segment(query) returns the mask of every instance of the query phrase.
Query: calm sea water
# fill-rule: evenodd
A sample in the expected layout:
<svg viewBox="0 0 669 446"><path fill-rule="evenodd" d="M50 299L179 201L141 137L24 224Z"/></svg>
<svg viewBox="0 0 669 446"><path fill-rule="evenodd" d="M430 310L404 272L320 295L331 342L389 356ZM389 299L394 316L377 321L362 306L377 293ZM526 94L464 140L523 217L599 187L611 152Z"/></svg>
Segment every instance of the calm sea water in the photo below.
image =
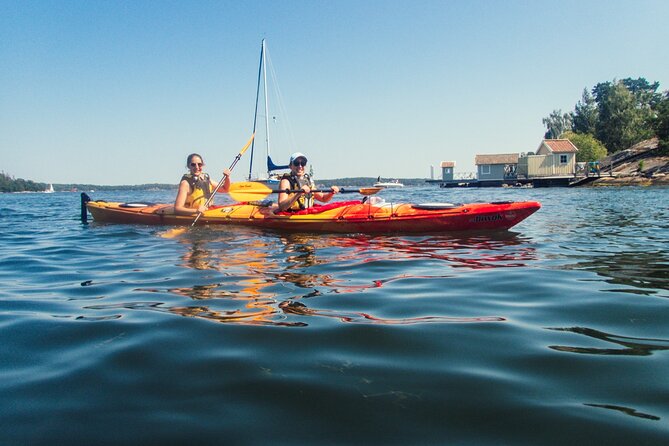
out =
<svg viewBox="0 0 669 446"><path fill-rule="evenodd" d="M542 201L543 209L510 231L479 234L396 236L281 234L250 229L202 227L171 240L159 236L169 228L79 223L79 194L0 194L0 444L475 444L669 444L669 188L546 189L445 189L422 187L382 192L386 201L457 202L528 199ZM172 192L91 193L92 198L113 201L172 201Z"/></svg>

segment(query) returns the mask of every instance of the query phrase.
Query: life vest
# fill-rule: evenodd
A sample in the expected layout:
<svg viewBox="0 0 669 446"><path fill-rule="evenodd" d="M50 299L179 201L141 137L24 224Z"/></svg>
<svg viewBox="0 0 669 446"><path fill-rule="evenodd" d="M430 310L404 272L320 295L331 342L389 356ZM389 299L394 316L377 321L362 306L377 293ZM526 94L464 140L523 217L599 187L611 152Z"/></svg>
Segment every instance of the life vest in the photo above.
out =
<svg viewBox="0 0 669 446"><path fill-rule="evenodd" d="M291 190L300 190L305 185L306 185L313 189L315 186L310 176L306 173L301 179L290 173L286 173L281 178L289 181ZM314 205L313 194L300 194L297 200L291 204L291 206L287 211L296 211L310 208Z"/></svg>
<svg viewBox="0 0 669 446"><path fill-rule="evenodd" d="M204 173L199 176L195 176L189 173L182 176L181 181L186 180L190 186L191 191L186 198L185 207L196 209L202 204L203 204L210 198L212 194L210 178L208 174Z"/></svg>

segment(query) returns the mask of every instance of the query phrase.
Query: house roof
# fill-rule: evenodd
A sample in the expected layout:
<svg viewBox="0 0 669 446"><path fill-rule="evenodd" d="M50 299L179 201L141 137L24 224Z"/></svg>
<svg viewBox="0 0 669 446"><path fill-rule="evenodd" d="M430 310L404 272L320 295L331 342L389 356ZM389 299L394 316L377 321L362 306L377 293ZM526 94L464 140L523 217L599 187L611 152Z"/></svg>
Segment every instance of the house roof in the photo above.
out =
<svg viewBox="0 0 669 446"><path fill-rule="evenodd" d="M511 154L488 154L476 155L475 160L475 165L486 165L509 164L518 164L519 154L517 153L513 153Z"/></svg>
<svg viewBox="0 0 669 446"><path fill-rule="evenodd" d="M451 167L455 167L455 161L442 161L440 165L441 168Z"/></svg>
<svg viewBox="0 0 669 446"><path fill-rule="evenodd" d="M543 144L553 153L574 153L578 151L578 150L570 140L566 139L548 139L541 142L540 149Z"/></svg>

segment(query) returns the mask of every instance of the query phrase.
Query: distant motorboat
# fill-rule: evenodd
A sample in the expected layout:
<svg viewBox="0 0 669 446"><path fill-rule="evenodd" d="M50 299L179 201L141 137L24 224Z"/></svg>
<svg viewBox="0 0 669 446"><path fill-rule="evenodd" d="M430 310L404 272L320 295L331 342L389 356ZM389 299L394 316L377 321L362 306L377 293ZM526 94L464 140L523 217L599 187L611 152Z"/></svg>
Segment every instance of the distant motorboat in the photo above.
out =
<svg viewBox="0 0 669 446"><path fill-rule="evenodd" d="M397 179L393 181L386 182L378 181L372 186L376 187L389 188L404 187L404 184L400 183Z"/></svg>

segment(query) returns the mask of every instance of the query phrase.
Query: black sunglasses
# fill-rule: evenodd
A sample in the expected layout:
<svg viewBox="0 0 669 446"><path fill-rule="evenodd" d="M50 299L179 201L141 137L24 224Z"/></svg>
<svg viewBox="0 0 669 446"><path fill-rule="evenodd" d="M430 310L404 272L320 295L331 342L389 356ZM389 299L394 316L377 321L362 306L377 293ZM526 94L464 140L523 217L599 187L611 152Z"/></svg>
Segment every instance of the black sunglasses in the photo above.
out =
<svg viewBox="0 0 669 446"><path fill-rule="evenodd" d="M205 164L201 163L190 163L190 167L201 167Z"/></svg>
<svg viewBox="0 0 669 446"><path fill-rule="evenodd" d="M307 164L307 160L298 160L300 159L293 161L293 166L297 167L302 166L300 167L305 167Z"/></svg>

